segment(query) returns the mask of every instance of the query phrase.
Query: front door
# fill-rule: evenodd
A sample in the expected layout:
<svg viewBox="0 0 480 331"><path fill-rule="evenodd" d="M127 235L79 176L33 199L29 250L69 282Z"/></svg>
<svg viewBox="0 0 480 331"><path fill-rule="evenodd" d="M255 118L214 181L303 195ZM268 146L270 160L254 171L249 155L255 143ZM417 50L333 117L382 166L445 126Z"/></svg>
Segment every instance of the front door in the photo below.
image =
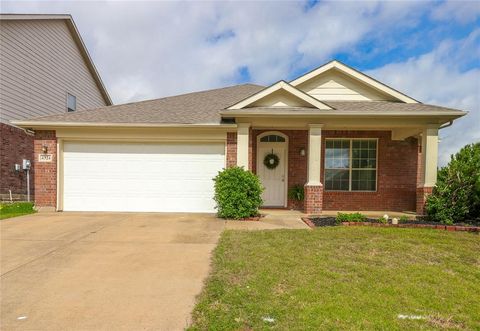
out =
<svg viewBox="0 0 480 331"><path fill-rule="evenodd" d="M287 143L284 137L278 136L282 139L277 138L277 140L284 140L282 141L273 141L275 142L263 141L260 137L257 148L257 173L265 189L262 195L265 207L286 207L286 177Z"/></svg>

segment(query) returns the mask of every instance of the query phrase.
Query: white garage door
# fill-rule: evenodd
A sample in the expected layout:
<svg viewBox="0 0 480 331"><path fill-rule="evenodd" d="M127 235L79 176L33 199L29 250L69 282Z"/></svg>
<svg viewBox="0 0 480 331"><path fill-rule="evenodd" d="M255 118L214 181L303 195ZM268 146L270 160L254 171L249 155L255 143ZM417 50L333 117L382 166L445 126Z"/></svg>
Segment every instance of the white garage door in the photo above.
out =
<svg viewBox="0 0 480 331"><path fill-rule="evenodd" d="M106 143L64 142L64 192L63 211L131 211L154 212L214 212L214 203L213 199L214 185L212 178L225 166L225 148L223 143L201 143L197 144L175 143Z"/></svg>

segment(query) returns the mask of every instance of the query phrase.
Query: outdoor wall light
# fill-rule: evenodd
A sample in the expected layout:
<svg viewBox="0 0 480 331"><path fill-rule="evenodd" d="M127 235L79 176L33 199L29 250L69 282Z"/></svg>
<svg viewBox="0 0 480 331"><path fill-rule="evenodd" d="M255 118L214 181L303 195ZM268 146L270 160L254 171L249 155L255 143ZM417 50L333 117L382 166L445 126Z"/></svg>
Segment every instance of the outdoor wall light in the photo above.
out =
<svg viewBox="0 0 480 331"><path fill-rule="evenodd" d="M305 156L306 153L304 148L301 148L300 150L300 154L301 156Z"/></svg>
<svg viewBox="0 0 480 331"><path fill-rule="evenodd" d="M47 145L43 145L42 147L42 151L45 155L48 151L48 146Z"/></svg>

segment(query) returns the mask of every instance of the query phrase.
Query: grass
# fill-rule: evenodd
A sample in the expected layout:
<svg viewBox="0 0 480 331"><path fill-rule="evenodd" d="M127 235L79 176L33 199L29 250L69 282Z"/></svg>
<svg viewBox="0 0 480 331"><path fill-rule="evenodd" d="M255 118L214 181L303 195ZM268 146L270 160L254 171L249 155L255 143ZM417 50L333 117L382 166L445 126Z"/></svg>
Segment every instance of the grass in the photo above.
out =
<svg viewBox="0 0 480 331"><path fill-rule="evenodd" d="M33 207L34 207L34 204L30 202L17 202L15 203L1 203L0 206L0 220L24 215L31 214L36 212Z"/></svg>
<svg viewBox="0 0 480 331"><path fill-rule="evenodd" d="M312 230L240 231L225 231L214 253L212 271L194 310L191 330L383 330L480 329L480 238L476 234L418 229L351 227L331 227ZM398 315L420 315L420 320L402 319ZM273 322L264 321L266 317L274 318Z"/></svg>

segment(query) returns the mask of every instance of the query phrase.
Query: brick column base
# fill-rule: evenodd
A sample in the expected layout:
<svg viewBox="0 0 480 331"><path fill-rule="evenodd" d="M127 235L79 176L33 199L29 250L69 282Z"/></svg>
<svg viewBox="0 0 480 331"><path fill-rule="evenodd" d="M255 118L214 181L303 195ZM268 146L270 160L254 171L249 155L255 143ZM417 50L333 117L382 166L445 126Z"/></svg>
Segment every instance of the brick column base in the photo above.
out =
<svg viewBox="0 0 480 331"><path fill-rule="evenodd" d="M322 209L323 201L323 185L308 185L308 184L304 186L304 212L307 214L317 214L321 213Z"/></svg>
<svg viewBox="0 0 480 331"><path fill-rule="evenodd" d="M35 169L35 175L34 179L35 183L35 204L38 209L55 210L56 206L57 174L57 140L55 131L36 131L34 139L34 156L33 165ZM39 162L39 155L44 154L43 148L47 147L47 153L52 155L51 161L47 162Z"/></svg>
<svg viewBox="0 0 480 331"><path fill-rule="evenodd" d="M432 193L433 189L433 187L417 187L416 192L416 214L419 215L425 215L425 204L428 196Z"/></svg>

